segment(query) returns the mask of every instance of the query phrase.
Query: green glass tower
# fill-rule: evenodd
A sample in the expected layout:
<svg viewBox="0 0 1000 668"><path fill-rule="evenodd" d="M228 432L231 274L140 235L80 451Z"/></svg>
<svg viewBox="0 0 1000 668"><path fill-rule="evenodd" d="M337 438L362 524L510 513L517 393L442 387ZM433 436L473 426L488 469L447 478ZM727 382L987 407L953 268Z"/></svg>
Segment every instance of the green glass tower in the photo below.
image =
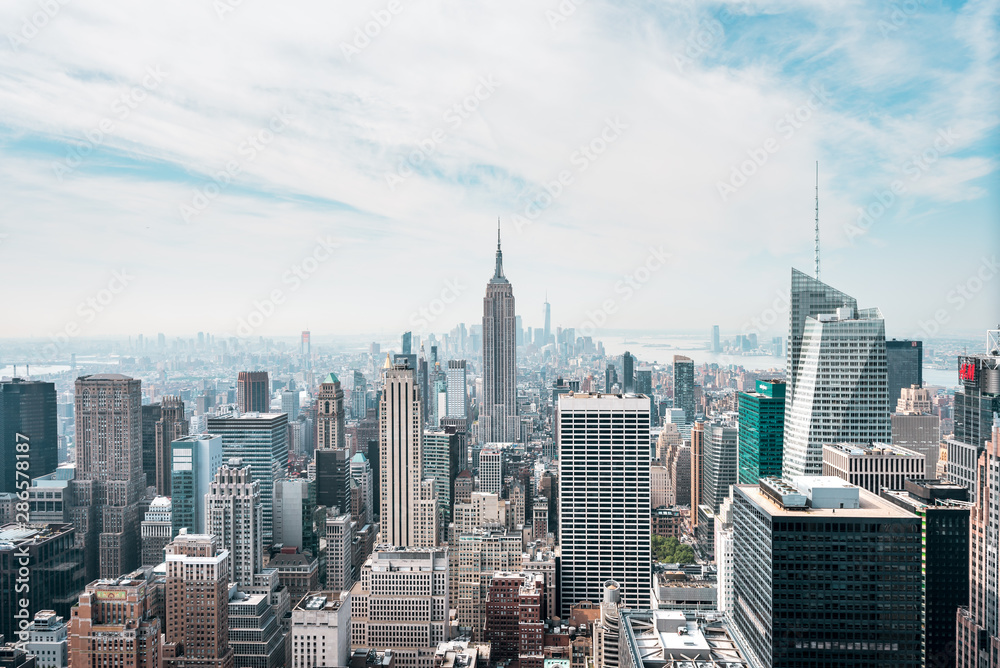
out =
<svg viewBox="0 0 1000 668"><path fill-rule="evenodd" d="M739 397L739 452L738 479L740 484L757 484L762 476L781 476L783 455L785 400L785 382L780 380L757 380L755 392L740 392Z"/></svg>

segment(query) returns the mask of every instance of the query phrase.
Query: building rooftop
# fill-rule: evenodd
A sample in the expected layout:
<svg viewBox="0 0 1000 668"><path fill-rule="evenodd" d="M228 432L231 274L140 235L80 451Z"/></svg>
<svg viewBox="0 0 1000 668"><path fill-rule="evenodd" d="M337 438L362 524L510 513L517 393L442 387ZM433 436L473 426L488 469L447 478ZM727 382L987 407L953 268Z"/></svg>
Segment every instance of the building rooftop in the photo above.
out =
<svg viewBox="0 0 1000 668"><path fill-rule="evenodd" d="M824 444L822 448L826 448L853 456L877 456L886 457L890 456L907 457L918 457L922 458L926 456L921 453L896 445L880 443L868 443L870 444L842 442L834 444Z"/></svg>
<svg viewBox="0 0 1000 668"><path fill-rule="evenodd" d="M297 611L336 611L342 606L341 592L327 591L314 591L306 594L294 608Z"/></svg>
<svg viewBox="0 0 1000 668"><path fill-rule="evenodd" d="M811 503L813 495L809 492L819 491L836 493L838 489L857 494L858 508L843 507L785 507L766 494L759 485L733 485L734 489L738 489L763 510L771 516L799 517L806 516L830 517L883 518L912 518L912 514L890 502L839 478L824 476L804 476L798 480L809 479L805 482L810 485L809 491L801 490Z"/></svg>
<svg viewBox="0 0 1000 668"><path fill-rule="evenodd" d="M744 657L744 653L722 622L709 615L699 615L678 611L626 611L622 613L624 644L620 652L630 652L637 668L644 666L659 668L739 668L751 665Z"/></svg>

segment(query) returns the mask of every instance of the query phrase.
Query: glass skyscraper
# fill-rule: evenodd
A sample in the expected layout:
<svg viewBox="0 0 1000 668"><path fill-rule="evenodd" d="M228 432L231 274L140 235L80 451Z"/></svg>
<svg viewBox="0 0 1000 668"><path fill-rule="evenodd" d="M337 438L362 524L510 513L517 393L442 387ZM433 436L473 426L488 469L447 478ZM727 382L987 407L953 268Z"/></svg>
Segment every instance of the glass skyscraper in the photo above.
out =
<svg viewBox="0 0 1000 668"><path fill-rule="evenodd" d="M894 412L896 404L900 397L902 388L910 388L912 384L922 388L922 341L898 340L886 340L887 380L890 411Z"/></svg>
<svg viewBox="0 0 1000 668"><path fill-rule="evenodd" d="M743 484L757 484L760 477L781 475L783 454L786 382L779 380L756 380L755 392L740 392L738 399L739 423L739 466L738 483Z"/></svg>

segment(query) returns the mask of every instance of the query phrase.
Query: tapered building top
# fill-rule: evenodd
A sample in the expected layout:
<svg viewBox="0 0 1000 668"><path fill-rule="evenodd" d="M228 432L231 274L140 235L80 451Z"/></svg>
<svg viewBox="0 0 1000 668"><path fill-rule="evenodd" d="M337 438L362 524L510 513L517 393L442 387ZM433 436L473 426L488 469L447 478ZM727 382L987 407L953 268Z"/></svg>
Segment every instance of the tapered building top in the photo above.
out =
<svg viewBox="0 0 1000 668"><path fill-rule="evenodd" d="M496 254L496 261L495 274L489 283L508 283L508 281L503 274L502 261L502 257L500 229L500 220L498 217L498 242Z"/></svg>

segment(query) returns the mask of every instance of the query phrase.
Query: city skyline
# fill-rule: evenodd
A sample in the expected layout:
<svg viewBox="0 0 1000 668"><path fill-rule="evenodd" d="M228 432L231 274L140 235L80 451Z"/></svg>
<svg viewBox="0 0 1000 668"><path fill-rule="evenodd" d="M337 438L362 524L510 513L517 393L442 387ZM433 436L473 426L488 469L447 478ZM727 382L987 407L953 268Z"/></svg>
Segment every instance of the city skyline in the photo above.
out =
<svg viewBox="0 0 1000 668"><path fill-rule="evenodd" d="M941 332L976 332L987 326L976 314L998 299L996 152L996 2L927 7L897 16L881 6L852 5L849 13L817 6L671 4L647 9L592 1L572 12L524 2L457 16L432 5L391 14L386 8L302 6L310 25L274 25L259 7L222 2L222 9L179 2L139 16L128 6L97 21L68 5L29 38L20 36L34 5L14 2L0 10L14 55L0 82L4 189L9 212L0 228L0 259L15 273L36 269L43 248L46 268L8 299L20 317L4 321L0 336L48 336L73 324L82 338L135 330L170 332L181 326L161 305L175 300L204 317L199 329L232 333L277 289L283 300L250 334L420 330L413 322L427 319L429 332L472 320L496 215L506 222L507 266L529 319L537 318L548 291L554 326L581 328L606 299L616 301L606 327L652 329L682 324L706 330L727 313L737 329L781 297L790 265L813 273L814 163L819 161L822 280L884 306L891 336L908 337L942 310ZM419 84L396 66L417 51L438 76ZM401 291L393 275L367 271L375 257L387 265L419 267ZM701 275L696 289L676 290L709 257L726 271ZM443 34L464 35L446 60L430 47ZM640 286L628 298L614 289L628 275ZM375 15L382 17L363 49L355 44ZM602 262L584 269L577 260L598 248ZM448 265L418 260L447 247ZM313 309L337 285L335 309ZM191 34L181 56L168 34ZM421 315L436 299L447 306L431 320ZM666 293L683 323L659 309ZM90 46L115 42L127 59ZM559 195L535 217L530 207L551 198L545 187ZM923 288L895 279L913 273ZM230 161L240 173L217 177ZM502 39L515 28L522 40Z"/></svg>

